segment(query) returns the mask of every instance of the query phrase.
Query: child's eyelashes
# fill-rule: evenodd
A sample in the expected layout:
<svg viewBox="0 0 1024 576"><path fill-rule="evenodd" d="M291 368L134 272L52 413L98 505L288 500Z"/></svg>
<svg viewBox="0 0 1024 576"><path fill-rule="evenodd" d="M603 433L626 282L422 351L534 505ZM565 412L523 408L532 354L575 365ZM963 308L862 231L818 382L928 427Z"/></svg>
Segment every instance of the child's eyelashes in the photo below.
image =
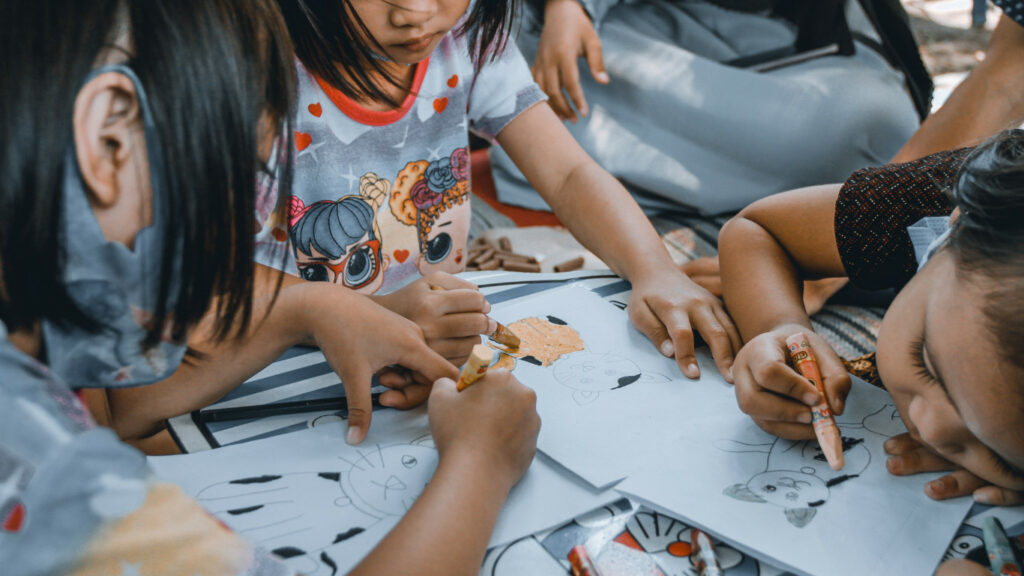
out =
<svg viewBox="0 0 1024 576"><path fill-rule="evenodd" d="M938 381L928 368L924 356L924 345L925 343L923 335L913 340L910 344L911 360L911 365L914 369L916 375L925 380L932 381Z"/></svg>

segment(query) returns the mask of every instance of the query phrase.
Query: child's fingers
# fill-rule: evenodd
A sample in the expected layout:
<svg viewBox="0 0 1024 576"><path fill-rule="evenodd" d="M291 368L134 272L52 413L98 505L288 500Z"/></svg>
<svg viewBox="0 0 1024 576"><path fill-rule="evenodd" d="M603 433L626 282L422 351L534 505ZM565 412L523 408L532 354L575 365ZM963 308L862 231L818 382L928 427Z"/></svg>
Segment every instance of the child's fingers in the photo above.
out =
<svg viewBox="0 0 1024 576"><path fill-rule="evenodd" d="M915 448L906 450L898 454L891 454L886 462L886 467L890 474L901 476L951 470L957 467L945 458L920 445Z"/></svg>
<svg viewBox="0 0 1024 576"><path fill-rule="evenodd" d="M643 300L640 306L629 306L634 325L651 340L661 353L667 357L675 357L682 373L693 380L701 377L694 351L694 338L688 317L682 309L668 304L658 305L659 300L653 299L651 301Z"/></svg>
<svg viewBox="0 0 1024 576"><path fill-rule="evenodd" d="M921 448L921 444L908 433L901 433L886 440L883 446L886 453L890 455L898 455Z"/></svg>
<svg viewBox="0 0 1024 576"><path fill-rule="evenodd" d="M821 362L820 368L828 402L831 409L835 415L842 415L845 409L845 400L850 392L852 383L850 376L841 362L837 360L833 361L826 360Z"/></svg>
<svg viewBox="0 0 1024 576"><path fill-rule="evenodd" d="M448 314L437 319L436 327L431 334L425 334L428 341L446 339L459 339L472 337L479 341L479 335L486 334L492 334L497 328L496 322L487 316L478 312Z"/></svg>
<svg viewBox="0 0 1024 576"><path fill-rule="evenodd" d="M760 363L752 368L752 374L757 386L785 398L794 403L802 403L805 410L815 405L820 401L821 396L816 387L786 364L783 358L778 360ZM808 418L811 412L807 410Z"/></svg>
<svg viewBox="0 0 1024 576"><path fill-rule="evenodd" d="M709 275L720 276L720 269L718 257L702 257L686 262L680 266L681 271L688 275L691 279L695 276L707 276Z"/></svg>
<svg viewBox="0 0 1024 576"><path fill-rule="evenodd" d="M341 375L346 394L348 414L347 418L348 428L346 435L347 444L354 445L359 444L364 440L370 425L372 417L371 376L370 372L365 370L365 366L360 363L354 371L348 371Z"/></svg>
<svg viewBox="0 0 1024 576"><path fill-rule="evenodd" d="M606 71L603 59L603 51L601 42L596 32L594 32L585 36L583 43L584 55L588 63L591 73L596 81L601 84L609 84L610 78Z"/></svg>
<svg viewBox="0 0 1024 576"><path fill-rule="evenodd" d="M431 391L431 385L415 384L410 385L397 389L389 390L381 394L380 399L381 405L402 410L406 410L420 405L427 400Z"/></svg>
<svg viewBox="0 0 1024 576"><path fill-rule="evenodd" d="M428 343L433 350L444 357L455 366L460 366L465 363L471 353L474 346L480 344L480 339L479 335L475 335L461 338L446 338L428 341Z"/></svg>
<svg viewBox="0 0 1024 576"><path fill-rule="evenodd" d="M406 368L423 376L428 380L433 381L443 377L458 378L458 369L442 356L433 350L423 341L416 341L402 348L397 363Z"/></svg>
<svg viewBox="0 0 1024 576"><path fill-rule="evenodd" d="M408 385L413 382L412 374L403 368L396 369L391 367L387 367L377 371L377 377L378 383L382 386L390 388L400 388Z"/></svg>
<svg viewBox="0 0 1024 576"><path fill-rule="evenodd" d="M973 497L975 501L983 504L995 506L1016 506L1024 504L1024 494L998 486L992 485L981 487L973 492Z"/></svg>
<svg viewBox="0 0 1024 576"><path fill-rule="evenodd" d="M548 103L557 114L563 119L574 119L575 116L565 99L560 78L559 72L556 66L548 66L544 72L545 78L546 92L549 98Z"/></svg>
<svg viewBox="0 0 1024 576"><path fill-rule="evenodd" d="M929 497L936 500L942 500L969 495L978 489L988 484L987 482L964 469L958 469L949 474L927 483L924 490Z"/></svg>
<svg viewBox="0 0 1024 576"><path fill-rule="evenodd" d="M935 574L935 576L991 576L991 572L983 566L975 562L964 559L959 560L953 560L947 561L941 564Z"/></svg>
<svg viewBox="0 0 1024 576"><path fill-rule="evenodd" d="M760 420L754 419L755 423L764 431L774 436L790 440L812 440L816 438L812 425L807 424L802 424L787 422L780 422L765 420Z"/></svg>
<svg viewBox="0 0 1024 576"><path fill-rule="evenodd" d="M571 98L573 103L582 116L588 116L589 111L580 82L577 60L573 55L567 54L560 63L560 74L566 90Z"/></svg>
<svg viewBox="0 0 1024 576"><path fill-rule="evenodd" d="M710 293L717 298L721 298L723 293L722 289L721 276L699 275L689 275L690 280Z"/></svg>
<svg viewBox="0 0 1024 576"><path fill-rule="evenodd" d="M462 313L473 313L484 314L490 311L490 305L483 294L477 290L465 289L452 289L432 294L439 303L435 311L438 316Z"/></svg>
<svg viewBox="0 0 1024 576"><path fill-rule="evenodd" d="M473 283L466 280L444 272L434 272L423 278L432 286L436 286L448 290L458 290L462 289L478 291L478 286Z"/></svg>
<svg viewBox="0 0 1024 576"><path fill-rule="evenodd" d="M720 372L727 380L732 381L732 369L735 355L734 342L725 325L719 319L712 308L706 307L700 307L691 317L695 327L710 348L716 364ZM727 321L730 327L732 325L731 321Z"/></svg>
<svg viewBox="0 0 1024 576"><path fill-rule="evenodd" d="M811 411L806 405L772 391L761 384L754 373L749 368L737 366L734 372L735 391L740 409L758 422L769 422L775 424L791 424L808 425L811 421Z"/></svg>

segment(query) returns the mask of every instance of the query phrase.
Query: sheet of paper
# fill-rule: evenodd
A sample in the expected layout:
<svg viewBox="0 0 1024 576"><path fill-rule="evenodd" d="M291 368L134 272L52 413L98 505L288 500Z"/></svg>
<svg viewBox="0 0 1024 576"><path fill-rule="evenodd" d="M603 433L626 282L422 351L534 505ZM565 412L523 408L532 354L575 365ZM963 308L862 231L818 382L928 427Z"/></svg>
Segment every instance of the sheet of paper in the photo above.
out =
<svg viewBox="0 0 1024 576"><path fill-rule="evenodd" d="M633 328L626 313L590 291L574 285L539 294L532 298L494 307L491 315L514 331L523 342L519 350L503 354L498 364L512 369L519 380L537 391L537 406L543 422L538 444L542 451L595 486L603 487L623 478L673 442L687 422L735 404L733 389L715 370L709 354L698 355L704 376L699 382L684 378L674 359L662 357L646 337Z"/></svg>
<svg viewBox="0 0 1024 576"><path fill-rule="evenodd" d="M343 422L335 421L307 430L194 454L148 458L157 477L176 484L226 524L246 538L283 557L301 574L346 573L374 548L415 501L433 475L438 459L430 434L425 409L409 412L377 411L365 443L355 447L345 444ZM600 491L562 471L539 454L523 479L511 492L492 535L490 546L497 546L556 525L572 517L621 498L614 490Z"/></svg>
<svg viewBox="0 0 1024 576"><path fill-rule="evenodd" d="M693 423L672 448L618 486L619 491L710 531L738 548L769 559L798 573L848 575L878 574L931 575L972 504L969 498L937 503L924 495L923 485L938 474L896 478L885 471L884 440L905 430L887 392L855 379L844 415L837 418L844 441L845 467L839 471L830 470L816 441L793 442L779 439L763 432L735 406Z"/></svg>

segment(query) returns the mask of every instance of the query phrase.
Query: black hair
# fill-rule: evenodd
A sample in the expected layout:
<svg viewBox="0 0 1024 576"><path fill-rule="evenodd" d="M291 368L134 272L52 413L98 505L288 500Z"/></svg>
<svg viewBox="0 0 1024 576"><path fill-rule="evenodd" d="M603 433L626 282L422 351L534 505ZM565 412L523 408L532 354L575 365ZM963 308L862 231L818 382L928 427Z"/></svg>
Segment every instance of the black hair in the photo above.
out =
<svg viewBox="0 0 1024 576"><path fill-rule="evenodd" d="M63 240L58 233L62 206L63 162L73 136L72 111L81 83L98 62L112 61L130 66L140 78L150 103L166 174L153 174L169 196L169 234L183 245L180 292L173 310L168 310L169 282L164 281L146 343L153 344L168 328L178 340L205 315L216 296L217 339L247 330L252 312L256 185L262 165L259 156L261 126L277 127L282 146L291 147L290 123L295 103L294 54L277 6L269 0L217 0L165 2L138 0L0 0L0 21L7 23L0 44L5 79L0 88L0 136L4 143L0 166L4 176L0 181L0 318L12 329L31 328L39 320L50 320L96 330L104 319L90 318L76 307L62 284ZM291 155L283 155L278 163L279 211L288 204ZM167 240L158 278L168 279L174 264L175 242Z"/></svg>
<svg viewBox="0 0 1024 576"><path fill-rule="evenodd" d="M321 201L310 205L308 209L291 228L289 234L293 247L307 255L311 255L310 247L330 259L340 258L352 244L368 234L371 239L375 239L374 222L374 209L362 196L349 196L336 201Z"/></svg>
<svg viewBox="0 0 1024 576"><path fill-rule="evenodd" d="M398 107L399 103L374 78L381 78L395 86L399 85L375 55L384 52L353 8L350 0L277 0L293 39L297 56L308 70L350 98L357 100L375 100ZM471 6L470 12L455 32L466 36L475 62L482 62L484 58L493 58L502 51L509 37L513 20L518 8L518 0L476 0Z"/></svg>
<svg viewBox="0 0 1024 576"><path fill-rule="evenodd" d="M970 277L986 279L983 312L1001 356L1008 362L1024 370L1024 130L1014 129L1002 133L985 142L969 154L959 171L953 193L960 215L953 224L948 246L960 270L967 272Z"/></svg>

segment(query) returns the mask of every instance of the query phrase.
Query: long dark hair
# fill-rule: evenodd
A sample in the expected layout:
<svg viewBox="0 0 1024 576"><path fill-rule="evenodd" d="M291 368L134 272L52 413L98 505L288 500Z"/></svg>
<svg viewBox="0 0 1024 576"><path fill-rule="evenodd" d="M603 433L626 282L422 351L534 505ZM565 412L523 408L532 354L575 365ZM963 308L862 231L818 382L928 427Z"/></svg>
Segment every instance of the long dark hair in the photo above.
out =
<svg viewBox="0 0 1024 576"><path fill-rule="evenodd" d="M397 87L397 82L374 55L383 51L353 8L349 0L277 0L293 39L297 55L307 69L350 98L357 100L371 100L385 102L395 107L400 104L374 78L381 78ZM518 0L475 0L469 13L455 33L466 36L475 62L482 62L484 58L492 58L501 52L509 36L513 20L518 8ZM362 38L368 38L372 44L367 44Z"/></svg>
<svg viewBox="0 0 1024 576"><path fill-rule="evenodd" d="M992 138L974 150L965 160L958 174L953 194L961 214L953 225L948 244L959 269L967 272L970 278L983 279L986 294L983 309L988 325L996 336L995 343L1003 359L1024 370L1024 131L1015 128Z"/></svg>
<svg viewBox="0 0 1024 576"><path fill-rule="evenodd" d="M216 0L168 2L122 0L0 0L0 20L7 24L0 38L0 51L5 77L0 90L0 169L4 175L0 180L0 317L11 329L28 328L45 319L97 329L104 319L88 318L76 308L62 284L63 245L58 233L62 203L62 164L73 133L72 110L81 83L102 55L120 51L120 60L135 71L148 94L165 167L163 189L170 193L169 232L183 243L182 282L174 310L167 310L169 283L164 281L148 340L153 343L169 326L176 339L197 323L216 298L217 339L247 330L252 310L255 195L259 170L260 123L270 121L290 149L290 124L295 101L294 52L276 5L269 0ZM279 209L286 207L291 171L290 155L284 155L280 164ZM158 276L167 279L172 269L175 242L167 241ZM127 36L124 50L114 46L118 36Z"/></svg>

